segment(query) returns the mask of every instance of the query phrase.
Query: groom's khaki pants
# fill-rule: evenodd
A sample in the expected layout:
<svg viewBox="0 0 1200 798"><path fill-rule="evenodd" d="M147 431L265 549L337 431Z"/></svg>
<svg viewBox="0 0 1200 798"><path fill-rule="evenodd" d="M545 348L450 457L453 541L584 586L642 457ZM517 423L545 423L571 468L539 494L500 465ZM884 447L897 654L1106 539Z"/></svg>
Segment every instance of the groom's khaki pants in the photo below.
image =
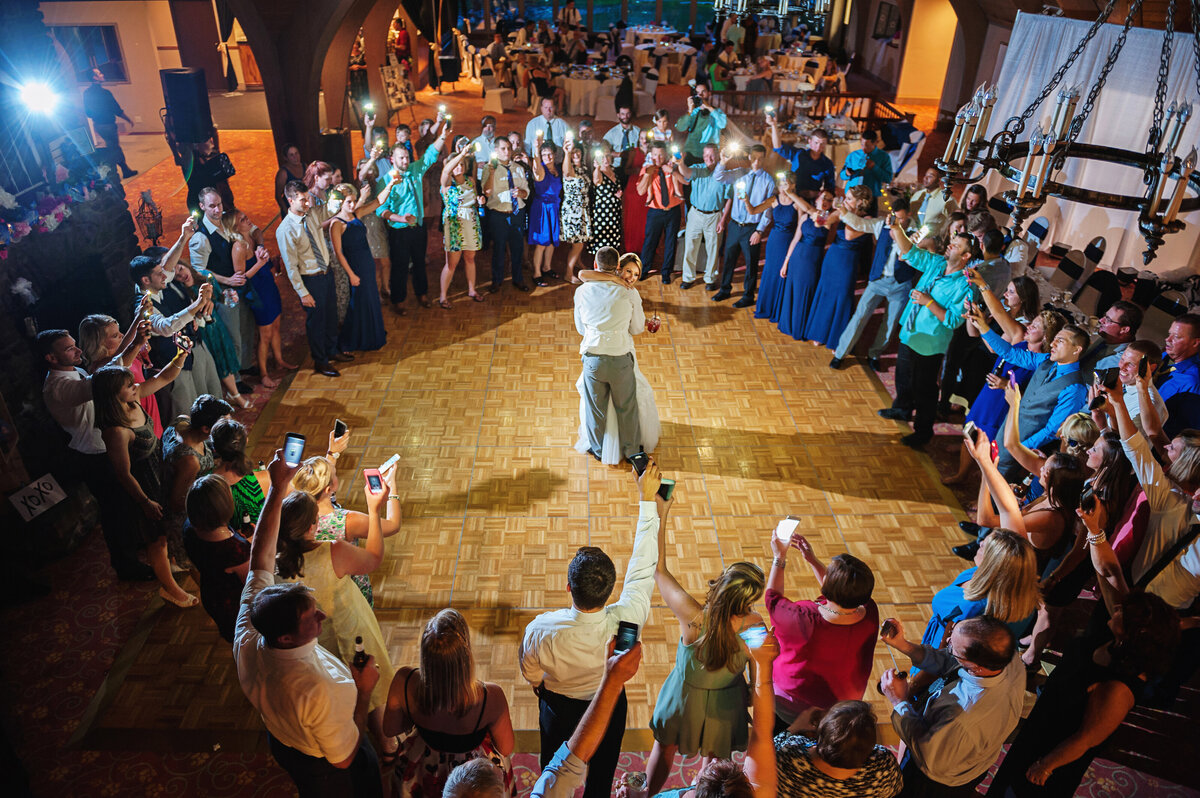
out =
<svg viewBox="0 0 1200 798"><path fill-rule="evenodd" d="M616 356L585 353L582 357L584 385L584 396L587 413L586 429L590 448L599 455L602 450L609 400L611 396L619 427L619 437L622 456L628 457L641 451L641 435L634 372L634 359L632 353Z"/></svg>

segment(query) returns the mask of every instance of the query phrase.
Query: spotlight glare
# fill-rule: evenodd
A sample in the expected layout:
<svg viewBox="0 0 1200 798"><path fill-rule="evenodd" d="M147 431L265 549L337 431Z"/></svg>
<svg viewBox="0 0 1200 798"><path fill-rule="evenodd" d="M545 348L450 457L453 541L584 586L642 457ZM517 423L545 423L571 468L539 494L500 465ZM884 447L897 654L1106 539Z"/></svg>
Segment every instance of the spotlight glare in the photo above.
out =
<svg viewBox="0 0 1200 798"><path fill-rule="evenodd" d="M54 91L44 82L36 81L25 84L19 88L19 96L22 103L31 111L38 113L51 113L58 104L58 98Z"/></svg>

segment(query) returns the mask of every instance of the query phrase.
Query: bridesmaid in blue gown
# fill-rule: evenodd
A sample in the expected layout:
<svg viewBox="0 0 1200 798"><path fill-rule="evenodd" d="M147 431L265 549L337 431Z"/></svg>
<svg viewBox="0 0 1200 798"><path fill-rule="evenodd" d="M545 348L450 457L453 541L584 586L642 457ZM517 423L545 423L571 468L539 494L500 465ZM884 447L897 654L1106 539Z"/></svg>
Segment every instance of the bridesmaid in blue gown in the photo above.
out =
<svg viewBox="0 0 1200 798"><path fill-rule="evenodd" d="M342 351L371 351L381 349L386 343L386 330L382 314L380 295L377 287L374 259L369 246L366 229L362 221L355 216L358 194L353 185L342 183L335 187L330 196L330 210L337 210L329 228L333 251L349 278L351 291L348 309L339 334L339 346Z"/></svg>
<svg viewBox="0 0 1200 798"><path fill-rule="evenodd" d="M530 206L528 243L534 246L532 258L534 284L544 286L548 285L547 278L556 278L560 275L550 270L555 248L561 241L560 219L563 183L554 160L556 152L554 145L545 142L538 150L538 157L532 161L534 188Z"/></svg>
<svg viewBox="0 0 1200 798"><path fill-rule="evenodd" d="M822 262L820 277L801 337L832 349L836 346L853 313L854 307L854 285L863 259L869 256L874 241L871 236L841 225ZM843 205L846 210L861 216L871 215L873 195L867 187L859 185L847 189Z"/></svg>
<svg viewBox="0 0 1200 798"><path fill-rule="evenodd" d="M829 234L827 219L832 208L833 198L829 192L823 191L817 196L815 209L804 204L805 214L799 226L788 251L781 274L784 280L777 316L771 318L778 323L781 332L798 340L802 340L803 326L820 276L820 268Z"/></svg>
<svg viewBox="0 0 1200 798"><path fill-rule="evenodd" d="M777 320L785 281L780 273L797 228L798 209L795 191L794 177L791 172L778 172L776 176L778 193L757 206L752 206L747 198L741 199L750 214L762 213L769 208L773 208L773 223L765 246L765 257L754 317Z"/></svg>

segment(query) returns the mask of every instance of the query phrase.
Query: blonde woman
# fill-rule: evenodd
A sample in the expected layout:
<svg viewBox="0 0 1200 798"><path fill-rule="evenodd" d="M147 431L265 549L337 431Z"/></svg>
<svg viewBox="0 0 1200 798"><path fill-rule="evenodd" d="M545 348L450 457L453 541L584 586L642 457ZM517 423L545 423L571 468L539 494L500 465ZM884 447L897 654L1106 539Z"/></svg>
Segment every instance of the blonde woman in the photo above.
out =
<svg viewBox="0 0 1200 798"><path fill-rule="evenodd" d="M477 681L468 625L458 610L446 609L436 614L425 626L420 643L420 668L401 667L391 682L383 724L385 735L403 735L396 771L401 796L441 797L448 774L458 765L477 758L485 758L502 771L507 795L514 791L510 758L514 745L514 734L506 696L499 684Z"/></svg>
<svg viewBox="0 0 1200 798"><path fill-rule="evenodd" d="M374 658L380 672L379 680L371 694L368 705L368 726L382 744L381 762L388 764L394 760L397 742L381 730L389 683L395 673L378 620L355 583L344 577L367 574L379 567L384 556L380 511L390 498L390 486L386 486L377 494L363 486L368 510L368 530L364 548L359 548L343 540L317 541L318 503L308 494L296 490L285 498L280 509L279 534L276 568L279 576L286 581L301 582L310 589L317 603L328 616L320 630L319 643L350 665L356 652L357 638L361 638L364 652Z"/></svg>
<svg viewBox="0 0 1200 798"><path fill-rule="evenodd" d="M932 615L922 636L922 644L935 648L940 647L948 628L960 621L986 614L1008 624L1018 638L1029 625L1039 604L1037 552L1027 538L1007 529L995 529L985 538L976 555L974 566L960 573L951 584L936 593L931 602Z"/></svg>
<svg viewBox="0 0 1200 798"><path fill-rule="evenodd" d="M268 252L264 247L255 245L251 234L255 227L244 213L236 209L231 209L222 215L222 229L232 241L232 260L235 273L244 275L249 285L246 297L259 330L257 357L263 387L275 388L279 382L270 376L267 366L268 351L273 354L278 367L288 371L299 368L285 361L282 354L282 341L280 331L282 304Z"/></svg>
<svg viewBox="0 0 1200 798"><path fill-rule="evenodd" d="M120 361L111 364L127 367L134 376L135 382L140 383L145 381L144 369L151 365L148 347L143 345L135 349L131 344L137 332L137 324L131 324L123 335L115 318L101 314L92 314L81 320L78 332L77 343L83 353L85 367L89 373L93 373L120 355ZM152 394L140 399L140 404L152 421L156 436L161 438L163 430L157 400ZM150 304L150 297L145 294L136 312L136 318L141 319Z"/></svg>
<svg viewBox="0 0 1200 798"><path fill-rule="evenodd" d="M691 596L670 572L666 564L667 542L665 524L669 503L662 514L664 529L660 529L658 562L654 578L660 594L679 622L680 633L675 666L660 690L651 725L655 741L647 766L649 795L658 794L671 771L676 751L688 756L700 754L706 767L713 759L728 759L734 750L745 751L749 739L748 688L743 674L752 657L749 646L739 635L760 626L760 638L748 637L758 646L767 632L762 617L752 608L764 595L766 579L761 567L747 562L735 562L710 582L703 605Z"/></svg>
<svg viewBox="0 0 1200 798"><path fill-rule="evenodd" d="M347 446L349 431L341 438L334 438L331 432L329 455L309 458L303 462L293 477L292 488L312 496L317 503L318 513L316 540L323 542L341 540L356 545L367 538L370 528L370 519L367 514L333 506L333 498L340 484L335 466L336 456ZM401 522L400 497L392 493L387 504L386 517L381 523L381 533L386 539L399 531ZM351 574L351 579L358 585L369 606L373 606L373 590L368 572ZM381 474L390 491L394 490L395 470L394 466Z"/></svg>

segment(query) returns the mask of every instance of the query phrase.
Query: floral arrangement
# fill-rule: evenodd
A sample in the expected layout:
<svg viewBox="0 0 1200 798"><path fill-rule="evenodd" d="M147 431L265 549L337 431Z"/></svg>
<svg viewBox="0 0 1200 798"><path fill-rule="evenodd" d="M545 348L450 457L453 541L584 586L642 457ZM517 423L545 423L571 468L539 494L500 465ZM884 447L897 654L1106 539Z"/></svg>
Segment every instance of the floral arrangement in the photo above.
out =
<svg viewBox="0 0 1200 798"><path fill-rule="evenodd" d="M57 182L40 191L36 199L24 205L4 189L0 187L0 259L7 259L9 248L35 233L46 233L55 231L72 213L71 205L96 199L102 192L112 190L113 186L109 178L112 173L111 167L105 163L95 167L69 170L61 165L56 165L55 178Z"/></svg>

